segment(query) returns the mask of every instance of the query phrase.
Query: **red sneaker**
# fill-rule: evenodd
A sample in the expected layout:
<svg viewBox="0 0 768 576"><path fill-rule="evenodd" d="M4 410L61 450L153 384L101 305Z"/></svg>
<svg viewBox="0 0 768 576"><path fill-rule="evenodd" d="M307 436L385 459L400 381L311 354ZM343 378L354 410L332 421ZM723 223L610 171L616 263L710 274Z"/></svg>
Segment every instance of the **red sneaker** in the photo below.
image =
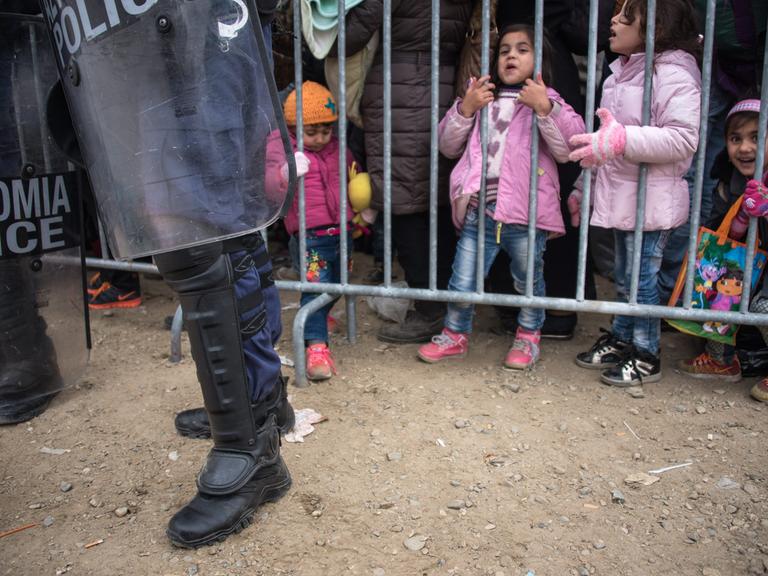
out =
<svg viewBox="0 0 768 576"><path fill-rule="evenodd" d="M321 343L309 345L306 349L306 376L308 380L315 381L330 379L336 372L334 361L327 344Z"/></svg>
<svg viewBox="0 0 768 576"><path fill-rule="evenodd" d="M515 370L523 370L532 368L538 359L540 354L539 344L541 336L541 330L529 331L518 326L515 339L504 361L504 368Z"/></svg>
<svg viewBox="0 0 768 576"><path fill-rule="evenodd" d="M418 351L418 357L422 360L428 363L435 363L448 358L462 358L467 355L468 347L468 338L467 334L454 332L448 328L444 328L440 334L432 337L431 342L421 346Z"/></svg>

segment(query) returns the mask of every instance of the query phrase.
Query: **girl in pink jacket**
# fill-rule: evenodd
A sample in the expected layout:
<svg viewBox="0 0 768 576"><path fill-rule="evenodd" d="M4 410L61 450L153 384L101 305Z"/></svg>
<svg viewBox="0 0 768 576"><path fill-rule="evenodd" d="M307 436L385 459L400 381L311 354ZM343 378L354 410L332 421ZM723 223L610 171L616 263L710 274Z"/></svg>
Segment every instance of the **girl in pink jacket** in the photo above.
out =
<svg viewBox="0 0 768 576"><path fill-rule="evenodd" d="M289 129L295 155L297 175L304 178L307 235L306 242L307 282L336 283L340 281L341 267L348 264L341 260L340 247L340 202L339 143L333 132L333 125L338 118L336 105L329 90L318 83L307 81L302 86L303 135L296 135L296 91L291 92L284 105L284 115ZM306 360L306 375L309 380L323 380L333 377L335 366L328 343L327 321L333 302L308 317L305 326ZM288 169L277 132L268 144L267 161L267 180L279 180L278 186L288 186ZM291 250L294 266L298 270L298 234L299 224L298 194L284 219L285 228L291 236ZM302 293L300 302L303 306L317 297L317 293ZM296 140L302 136L304 152L296 151ZM347 151L348 168L352 161L352 153ZM349 206L347 212L350 219L354 214ZM352 224L348 228L351 242ZM267 188L274 188L276 184L270 183Z"/></svg>
<svg viewBox="0 0 768 576"><path fill-rule="evenodd" d="M650 126L641 125L645 58L646 0L626 0L622 10L611 21L610 49L620 57L611 64L612 75L604 83L601 107L597 112L602 124L597 132L576 136L570 143L579 147L570 156L572 160L580 160L583 167L594 167L594 209L590 224L614 230L615 250L615 278L619 301L627 302L635 241L635 225L639 164L648 163L648 171L637 302L641 304L659 304L658 275L664 249L672 229L687 222L689 203L688 185L684 179L698 144L700 107L700 73L696 58L699 48L694 8L690 0L657 0L656 35L652 85ZM590 350L577 355L576 362L581 367L602 370L601 381L608 385L627 387L660 380L660 319L617 315L613 319L612 330L600 337ZM581 190L572 191L568 203L574 225L578 224Z"/></svg>
<svg viewBox="0 0 768 576"><path fill-rule="evenodd" d="M439 150L449 158L460 158L450 177L450 194L454 224L461 232L449 285L450 290L468 292L476 291L476 267L479 218L485 218L485 275L502 248L510 256L510 272L516 288L523 292L527 272L529 183L531 164L531 134L533 114L538 116L539 141L536 237L535 246L534 295L544 297L543 256L547 238L564 234L564 225L560 209L558 175L555 161L567 162L569 151L568 138L584 130L583 119L553 90L548 87L548 50L546 44L543 51L544 73L534 80L534 30L528 25L511 25L502 29L492 71L493 75L470 80L466 95L449 110L439 125ZM418 350L421 360L432 363L448 358L462 357L467 353L474 308L471 304L449 303L442 332ZM521 308L518 318L519 325L514 342L504 361L504 367L510 369L530 369L539 357L540 330L544 320L544 309ZM478 197L481 175L480 109L489 106L489 123L485 214L478 214Z"/></svg>

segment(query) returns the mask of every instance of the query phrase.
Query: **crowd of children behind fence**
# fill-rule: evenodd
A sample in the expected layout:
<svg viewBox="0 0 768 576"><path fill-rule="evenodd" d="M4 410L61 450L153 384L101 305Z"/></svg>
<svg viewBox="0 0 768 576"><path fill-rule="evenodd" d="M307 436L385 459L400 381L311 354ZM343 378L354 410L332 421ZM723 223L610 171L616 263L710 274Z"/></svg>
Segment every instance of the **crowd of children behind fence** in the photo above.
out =
<svg viewBox="0 0 768 576"><path fill-rule="evenodd" d="M591 225L612 229L615 243L614 269L618 301L627 301L635 236L636 198L639 163L649 164L637 302L641 304L659 304L658 276L665 245L673 229L687 223L689 207L688 186L684 179L698 146L701 88L699 32L690 0L662 0L657 3L654 73L650 125L641 125L647 4L641 0L627 0L611 22L610 48L619 58L611 64L611 74L604 83L597 132L584 134L584 120L549 86L547 45L543 45L542 73L534 78L534 33L529 25L510 25L501 30L489 76L470 79L464 98L459 98L439 122L439 149L444 156L459 159L451 174L450 195L453 221L459 236L449 290L475 292L478 225L480 217L485 219L485 274L501 249L508 253L514 286L522 292L526 281L531 132L533 113L537 116L540 136L533 290L534 296L544 296L543 257L547 239L564 233L556 162L579 161L583 168L591 168L593 199ZM323 87L309 82L304 87L304 153L296 153L298 176L304 176L307 202L307 276L310 281L338 282L341 268L338 235L339 216L338 143L331 130L337 114L331 94ZM575 360L580 367L600 370L602 383L624 388L661 379L660 319L616 315L610 329ZM764 216L768 210L768 192L754 177L759 99L739 102L728 116L713 219L722 218L724 210L746 190L745 203L730 232L734 239L744 235L749 216ZM417 350L419 358L429 363L466 356L472 325L473 305L450 303L442 332ZM509 370L530 369L539 358L540 330L544 320L544 309L522 308L515 339L502 364ZM308 318L305 335L308 379L326 379L335 371L328 344L328 305ZM704 354L678 364L680 373L700 378L740 379L740 370L733 349L708 342ZM480 166L480 111L488 105L489 123L485 214L479 214ZM583 184L581 178L568 198L572 224L579 225ZM299 222L296 202L284 221L294 243ZM768 378L754 386L752 396L768 401ZM761 294L751 303L751 311L768 312L768 297ZM289 126L295 126L295 97L286 100L285 111ZM302 294L302 306L317 295ZM280 167L286 181L287 166Z"/></svg>

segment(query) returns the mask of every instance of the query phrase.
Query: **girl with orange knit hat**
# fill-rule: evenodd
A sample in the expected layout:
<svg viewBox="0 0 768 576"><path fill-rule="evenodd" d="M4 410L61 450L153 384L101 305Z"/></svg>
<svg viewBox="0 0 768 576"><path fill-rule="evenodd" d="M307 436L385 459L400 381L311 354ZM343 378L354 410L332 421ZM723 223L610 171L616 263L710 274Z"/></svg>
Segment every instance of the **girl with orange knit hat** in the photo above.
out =
<svg viewBox="0 0 768 576"><path fill-rule="evenodd" d="M310 282L340 283L341 268L348 264L341 261L340 246L340 197L339 142L334 133L334 124L338 118L336 103L329 90L316 82L307 81L302 84L303 152L297 150L296 118L296 90L290 93L284 104L284 116L288 126L295 157L297 176L304 178L306 217L306 280ZM330 379L336 370L329 346L327 319L334 302L309 316L305 324L306 376L310 381ZM282 184L287 186L289 169L279 143L273 149L271 141L267 154L268 175L278 174ZM299 216L297 195L284 219L285 226L291 237L293 264L298 270L298 242ZM317 297L316 293L302 293L300 302L302 307ZM347 174L353 166L352 153L347 150ZM348 205L347 214L351 222L354 213ZM353 225L348 222L350 244Z"/></svg>

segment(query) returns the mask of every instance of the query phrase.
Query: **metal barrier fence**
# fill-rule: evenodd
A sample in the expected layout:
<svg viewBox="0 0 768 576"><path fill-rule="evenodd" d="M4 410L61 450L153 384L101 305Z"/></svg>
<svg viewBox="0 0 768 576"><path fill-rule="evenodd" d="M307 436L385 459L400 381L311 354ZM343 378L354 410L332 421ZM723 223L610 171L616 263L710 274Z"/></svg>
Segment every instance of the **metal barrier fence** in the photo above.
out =
<svg viewBox="0 0 768 576"><path fill-rule="evenodd" d="M533 274L527 274L524 295L484 293L484 218L479 218L476 292L470 293L437 289L437 238L438 155L437 128L439 121L438 95L440 55L440 0L432 0L431 43L431 160L429 199L430 238L429 245L429 285L428 289L398 288L392 286L392 247L391 174L392 140L391 49L392 35L391 0L384 0L381 45L384 76L383 117L384 283L380 286L350 284L347 267L342 266L340 284L307 282L305 196L302 178L298 187L300 282L276 281L279 289L323 294L299 310L293 324L293 342L297 385L305 385L304 326L309 315L340 296L346 296L349 340L354 343L356 335L355 313L357 296L376 296L450 302L544 308L552 310L723 322L738 324L768 325L768 316L748 312L752 267L746 266L740 311L732 312L692 309L697 233L699 226L707 138L716 0L708 0L703 44L701 126L691 210L687 275L681 309L637 303L642 241L635 241L628 303L585 299L588 227L591 190L590 170L586 170L581 209L576 297L572 299L534 296ZM340 188L341 262L348 259L346 155L347 147L345 36L344 18L340 18L338 29L339 84L338 89L338 121ZM590 0L586 105L586 132L593 131L597 67L598 0ZM295 77L297 110L302 110L302 43L301 0L293 0ZM531 170L530 179L527 270L533 270L536 227L538 170ZM763 82L755 179L762 178L768 111L768 82ZM490 0L482 0L481 76L489 73ZM542 69L544 0L535 0L535 74ZM647 50L645 56L645 76L642 123L649 124L651 114L653 50ZM479 213L484 213L487 158L488 113L486 107L481 112L482 165ZM647 166L641 165L637 199L636 238L641 240L646 204ZM648 0L646 46L655 46L656 0ZM747 263L752 261L757 230L754 217L749 224L747 239ZM531 166L535 166L538 155L538 127L533 114ZM126 269L124 264L88 259L89 266ZM181 326L181 315L177 310L172 337L177 344ZM766 44L763 77L768 77L768 48ZM303 132L302 114L297 113L297 135ZM345 14L345 0L338 0L338 14ZM303 150L302 138L297 138L297 149ZM151 264L140 270L157 272Z"/></svg>

